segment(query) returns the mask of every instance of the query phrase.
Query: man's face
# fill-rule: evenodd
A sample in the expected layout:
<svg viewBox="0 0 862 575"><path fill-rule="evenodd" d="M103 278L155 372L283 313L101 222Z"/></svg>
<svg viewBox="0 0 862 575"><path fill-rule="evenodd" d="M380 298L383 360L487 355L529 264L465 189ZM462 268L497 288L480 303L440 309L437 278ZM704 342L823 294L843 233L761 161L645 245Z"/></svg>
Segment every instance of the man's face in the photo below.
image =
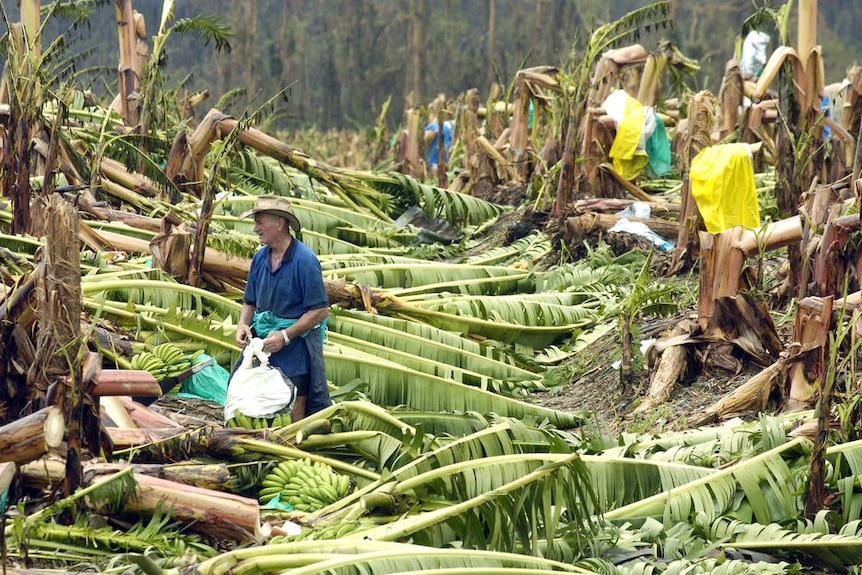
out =
<svg viewBox="0 0 862 575"><path fill-rule="evenodd" d="M269 244L280 235L282 229L286 223L283 218L271 214L263 213L259 213L255 215L255 225L253 230L259 236L259 241L263 244Z"/></svg>

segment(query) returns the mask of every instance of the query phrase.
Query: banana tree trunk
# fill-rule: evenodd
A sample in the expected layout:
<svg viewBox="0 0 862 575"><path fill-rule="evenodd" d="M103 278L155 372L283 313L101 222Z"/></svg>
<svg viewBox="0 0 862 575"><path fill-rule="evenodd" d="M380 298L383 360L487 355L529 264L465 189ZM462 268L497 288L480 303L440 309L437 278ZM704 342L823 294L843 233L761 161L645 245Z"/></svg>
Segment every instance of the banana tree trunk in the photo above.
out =
<svg viewBox="0 0 862 575"><path fill-rule="evenodd" d="M529 111L531 96L531 92L526 74L522 71L517 74L514 96L515 103L510 134L509 160L516 166L518 181L524 182L528 180L529 152L528 147L530 143L529 136Z"/></svg>
<svg viewBox="0 0 862 575"><path fill-rule="evenodd" d="M736 60L731 60L726 64L724 77L719 92L720 111L721 115L720 123L721 125L720 138L723 139L739 128L739 109L743 102L744 91L743 80L738 61Z"/></svg>
<svg viewBox="0 0 862 575"><path fill-rule="evenodd" d="M137 98L140 94L140 79L136 71L136 64L135 51L136 39L134 19L131 0L115 0L114 4L118 28L119 50L118 81L118 94L116 100L120 115L127 126L134 126L138 124L139 117L137 103Z"/></svg>
<svg viewBox="0 0 862 575"><path fill-rule="evenodd" d="M720 297L736 295L740 284L742 269L746 259L762 250L769 251L798 244L802 237L802 219L798 215L764 226L757 230L746 230L739 226L716 234L700 233L701 270L698 307L699 321L702 328L707 332L713 321L713 316L715 309L715 300Z"/></svg>
<svg viewBox="0 0 862 575"><path fill-rule="evenodd" d="M0 463L0 494L5 493L9 487L16 474L16 465L11 462Z"/></svg>
<svg viewBox="0 0 862 575"><path fill-rule="evenodd" d="M638 406L634 413L645 413L667 401L677 382L682 381L689 366L692 354L688 346L684 341L689 336L695 331L696 326L689 322L681 322L671 328L666 339L676 341L677 337L683 341L676 345L670 345L664 349L651 375L648 393Z"/></svg>
<svg viewBox="0 0 862 575"><path fill-rule="evenodd" d="M577 181L578 175L576 169L575 149L578 143L579 121L576 110L570 110L567 123L562 163L558 180L556 196L553 208L554 215L561 218L577 189Z"/></svg>
<svg viewBox="0 0 862 575"><path fill-rule="evenodd" d="M641 218L629 216L622 216L615 214L604 214L591 212L568 218L566 222L567 230L578 236L588 233L599 231L605 231L611 228L621 220L625 218L633 222L643 223L656 233L665 238L674 238L678 235L679 223L674 221L657 218Z"/></svg>
<svg viewBox="0 0 862 575"><path fill-rule="evenodd" d="M113 396L158 397L163 393L157 381L149 371L143 370L103 370L91 385L91 394L98 397Z"/></svg>
<svg viewBox="0 0 862 575"><path fill-rule="evenodd" d="M200 488L228 493L234 491L228 463L211 463L207 464L188 461L176 463L168 463L132 464L135 474L158 478L186 485L195 486ZM130 465L122 463L96 463L86 466L85 473L88 477L116 474Z"/></svg>
<svg viewBox="0 0 862 575"><path fill-rule="evenodd" d="M589 199L579 200L573 204L573 208L576 213L586 213L590 212L599 213L615 213L623 210L634 204L637 200L614 198L591 198ZM677 203L657 202L647 202L650 208L651 215L656 216L669 215L674 214L679 215L681 212L681 204Z"/></svg>
<svg viewBox="0 0 862 575"><path fill-rule="evenodd" d="M832 314L836 302L832 296L823 298L810 297L798 302L794 331L794 341L802 344L797 348L793 348L791 357L793 361L788 372L787 407L790 411L810 408L816 396L818 385L826 371L826 348L829 342L829 334L832 328Z"/></svg>
<svg viewBox="0 0 862 575"><path fill-rule="evenodd" d="M36 99L31 96L35 93L30 71L25 67L27 47L24 28L19 24L11 24L8 31L9 45L5 84L12 84L15 88L8 91L10 102L10 125L6 135L6 141L15 145L3 146L3 165L12 167L4 171L2 180L3 196L11 198L13 207L13 216L11 230L13 234L29 233L31 229L30 202L30 194L31 134L38 129L35 123L36 113Z"/></svg>
<svg viewBox="0 0 862 575"><path fill-rule="evenodd" d="M818 4L817 0L799 0L798 4L797 33L797 52L803 63L807 61L809 55L816 47L817 20Z"/></svg>
<svg viewBox="0 0 862 575"><path fill-rule="evenodd" d="M813 265L813 279L816 290L816 295L842 297L844 289L844 281L848 273L854 274L858 272L860 255L859 250L851 247L862 223L857 215L849 215L835 218L827 222L820 239L819 246Z"/></svg>
<svg viewBox="0 0 862 575"><path fill-rule="evenodd" d="M677 273L684 272L692 268L696 254L699 249L699 242L698 227L703 223L695 201L691 195L691 180L688 172L684 172L681 192L680 215L680 223L676 240L676 248L673 255L673 262L671 268Z"/></svg>
<svg viewBox="0 0 862 575"><path fill-rule="evenodd" d="M218 537L222 537L248 543L257 542L260 538L260 509L257 500L213 490L183 484L176 482L140 474L134 474L134 478L138 485L137 495L127 499L124 506L125 512L136 512L152 515L162 508L171 514L172 519L188 524L191 529Z"/></svg>
<svg viewBox="0 0 862 575"><path fill-rule="evenodd" d="M0 461L5 462L10 461L22 464L37 459L47 453L50 449L58 447L63 439L65 428L65 421L61 410L55 406L50 406L0 427Z"/></svg>
<svg viewBox="0 0 862 575"><path fill-rule="evenodd" d="M144 405L133 400L127 396L118 396L118 401L124 407L135 426L139 428L170 428L185 429L182 425L165 416L160 414Z"/></svg>

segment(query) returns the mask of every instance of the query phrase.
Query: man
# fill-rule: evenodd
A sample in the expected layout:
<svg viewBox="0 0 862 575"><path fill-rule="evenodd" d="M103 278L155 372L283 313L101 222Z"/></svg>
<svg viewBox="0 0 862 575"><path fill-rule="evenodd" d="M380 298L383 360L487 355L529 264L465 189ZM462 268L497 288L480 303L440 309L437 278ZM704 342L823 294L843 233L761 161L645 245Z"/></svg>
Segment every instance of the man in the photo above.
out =
<svg viewBox="0 0 862 575"><path fill-rule="evenodd" d="M246 286L236 334L236 344L244 349L251 337L263 338L263 349L270 354L270 364L279 368L296 385L297 397L290 415L295 421L331 405L323 362L322 340L329 311L329 303L319 261L313 251L291 234L291 227L297 235L301 229L300 222L290 210L290 200L281 196L261 195L257 199L253 208L240 215L240 220L254 215L254 230L263 245L253 256Z"/></svg>
<svg viewBox="0 0 862 575"><path fill-rule="evenodd" d="M427 146L426 153L426 159L430 173L434 173L440 160L440 155L439 144L440 140L439 136L440 122L436 118L432 118L424 129L424 138ZM452 138L454 123L448 120L443 122L443 139L442 160L444 164L448 164L448 150L452 144Z"/></svg>

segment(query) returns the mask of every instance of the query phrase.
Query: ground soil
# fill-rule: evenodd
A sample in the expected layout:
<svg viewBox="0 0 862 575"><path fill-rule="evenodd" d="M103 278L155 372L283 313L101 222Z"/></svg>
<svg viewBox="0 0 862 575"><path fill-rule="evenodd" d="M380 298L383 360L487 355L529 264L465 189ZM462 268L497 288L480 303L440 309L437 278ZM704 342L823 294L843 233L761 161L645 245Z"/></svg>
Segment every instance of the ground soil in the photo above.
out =
<svg viewBox="0 0 862 575"><path fill-rule="evenodd" d="M572 380L556 389L535 394L531 401L539 405L564 411L583 411L591 414L590 419L599 431L614 435L624 432L637 433L656 433L690 428L690 418L701 415L706 409L759 371L760 367L750 362L744 364L741 373L714 374L697 373L687 380L677 384L666 402L645 413L636 413L636 409L648 392L652 370L648 364L642 364L636 370L629 384L622 383L619 368L606 358L619 357L619 341L609 336L582 352L581 362L588 368L573 375ZM680 320L686 313L645 322L641 329L642 340L658 337L664 328Z"/></svg>

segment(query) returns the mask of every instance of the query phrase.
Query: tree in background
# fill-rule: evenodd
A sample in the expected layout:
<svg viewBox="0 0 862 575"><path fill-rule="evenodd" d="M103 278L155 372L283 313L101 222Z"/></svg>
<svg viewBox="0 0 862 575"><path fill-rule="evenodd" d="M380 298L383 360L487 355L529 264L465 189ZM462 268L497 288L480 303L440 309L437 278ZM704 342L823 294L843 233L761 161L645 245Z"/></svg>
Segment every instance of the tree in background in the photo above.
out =
<svg viewBox="0 0 862 575"><path fill-rule="evenodd" d="M591 31L645 4L639 0L622 0L611 3L604 0L489 0L483 3L452 0L329 0L320 3L303 0L260 0L248 3L219 0L184 0L175 4L176 19L205 15L218 16L235 34L234 50L229 56L201 47L199 39L177 39L165 70L167 81L185 85L191 91L208 90L221 110L238 115L289 86L288 99L277 111L272 124L279 129L372 127L386 99L393 98L388 122L398 124L407 94L412 92L420 103L441 92L452 98L474 87L486 99L493 83L508 84L520 68L541 65L560 65L574 45L581 51ZM749 0L678 0L671 5L676 28L642 37L639 41L650 50L660 38L668 39L702 66L696 86L717 92L726 61L734 54L734 40L754 8ZM862 39L851 31L851 23L862 18L862 3L820 3L818 40L823 46L827 82L839 81L862 50ZM113 95L116 91L115 40L111 34L96 33L115 27L114 12L108 2L94 11L89 28L81 28L79 49L93 51L80 69L93 64L92 89ZM152 29L156 29L163 3L139 0L133 4ZM18 20L18 8L4 5L12 21ZM66 29L57 24L54 34ZM763 0L760 4L780 4Z"/></svg>

